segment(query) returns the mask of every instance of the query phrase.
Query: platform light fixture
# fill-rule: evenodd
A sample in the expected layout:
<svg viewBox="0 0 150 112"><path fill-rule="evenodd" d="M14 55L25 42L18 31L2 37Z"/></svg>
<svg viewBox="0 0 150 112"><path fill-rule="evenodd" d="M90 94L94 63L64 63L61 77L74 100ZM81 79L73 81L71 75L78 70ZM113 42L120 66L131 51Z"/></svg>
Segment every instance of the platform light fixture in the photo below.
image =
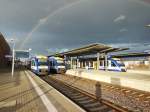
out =
<svg viewBox="0 0 150 112"><path fill-rule="evenodd" d="M145 27L149 27L150 29L150 24L146 25L145 26Z"/></svg>
<svg viewBox="0 0 150 112"><path fill-rule="evenodd" d="M32 49L30 48L28 49L29 53Z"/></svg>

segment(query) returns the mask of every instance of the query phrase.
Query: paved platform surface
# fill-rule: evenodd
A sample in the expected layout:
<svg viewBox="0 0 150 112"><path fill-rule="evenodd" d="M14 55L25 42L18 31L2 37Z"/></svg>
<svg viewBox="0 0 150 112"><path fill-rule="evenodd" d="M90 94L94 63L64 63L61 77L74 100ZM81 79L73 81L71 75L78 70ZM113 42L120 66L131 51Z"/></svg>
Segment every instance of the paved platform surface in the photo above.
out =
<svg viewBox="0 0 150 112"><path fill-rule="evenodd" d="M81 108L76 105L75 104L60 93L50 86L45 82L31 72L24 70L17 70L12 78L11 74L9 70L2 70L4 71L0 71L0 112L85 112Z"/></svg>
<svg viewBox="0 0 150 112"><path fill-rule="evenodd" d="M101 81L114 84L127 87L133 88L141 90L150 92L150 78L149 71L142 72L141 70L141 72L137 71L123 72L115 72L95 70L76 69L70 69L72 70L67 70L66 74L73 75L80 77L82 77L94 80Z"/></svg>
<svg viewBox="0 0 150 112"><path fill-rule="evenodd" d="M149 75L150 77L150 69L148 70L133 70L131 69L126 72L130 73L134 73L138 74Z"/></svg>

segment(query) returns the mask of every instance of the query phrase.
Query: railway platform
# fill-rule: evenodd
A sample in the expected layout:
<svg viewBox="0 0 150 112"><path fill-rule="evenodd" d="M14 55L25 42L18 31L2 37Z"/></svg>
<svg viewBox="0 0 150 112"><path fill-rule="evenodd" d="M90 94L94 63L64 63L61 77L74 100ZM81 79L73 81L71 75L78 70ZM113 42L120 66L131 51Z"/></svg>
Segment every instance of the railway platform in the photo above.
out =
<svg viewBox="0 0 150 112"><path fill-rule="evenodd" d="M150 92L150 77L149 73L150 73L149 71L142 72L130 70L129 72L118 72L106 71L94 70L78 69L69 69L71 70L67 70L66 74L71 75L72 75L85 78L108 83L121 86L132 88L144 91Z"/></svg>
<svg viewBox="0 0 150 112"><path fill-rule="evenodd" d="M0 70L0 112L83 112L85 111L64 96L55 89L48 84L37 76L31 72L27 70L16 70L14 75L12 78L11 71L12 70Z"/></svg>

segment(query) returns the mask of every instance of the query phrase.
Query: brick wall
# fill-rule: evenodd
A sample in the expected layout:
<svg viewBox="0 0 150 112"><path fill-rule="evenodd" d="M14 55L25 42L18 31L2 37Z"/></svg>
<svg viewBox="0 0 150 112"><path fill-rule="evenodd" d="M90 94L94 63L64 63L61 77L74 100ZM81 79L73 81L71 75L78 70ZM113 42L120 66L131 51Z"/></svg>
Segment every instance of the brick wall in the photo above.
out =
<svg viewBox="0 0 150 112"><path fill-rule="evenodd" d="M7 58L6 60L5 55L8 55L10 52L10 48L8 44L4 38L4 37L0 32L0 68L7 65Z"/></svg>

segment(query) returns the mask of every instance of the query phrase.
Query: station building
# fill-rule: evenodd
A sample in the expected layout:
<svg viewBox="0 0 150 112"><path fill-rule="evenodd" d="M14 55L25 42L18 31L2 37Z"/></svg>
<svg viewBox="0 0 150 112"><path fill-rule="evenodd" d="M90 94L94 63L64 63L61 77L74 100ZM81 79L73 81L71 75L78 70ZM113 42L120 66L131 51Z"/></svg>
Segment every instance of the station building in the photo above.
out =
<svg viewBox="0 0 150 112"><path fill-rule="evenodd" d="M10 47L6 41L3 35L2 34L1 32L0 35L0 68L1 68L7 65L8 64L8 60L9 59L5 58L5 56L10 54Z"/></svg>

